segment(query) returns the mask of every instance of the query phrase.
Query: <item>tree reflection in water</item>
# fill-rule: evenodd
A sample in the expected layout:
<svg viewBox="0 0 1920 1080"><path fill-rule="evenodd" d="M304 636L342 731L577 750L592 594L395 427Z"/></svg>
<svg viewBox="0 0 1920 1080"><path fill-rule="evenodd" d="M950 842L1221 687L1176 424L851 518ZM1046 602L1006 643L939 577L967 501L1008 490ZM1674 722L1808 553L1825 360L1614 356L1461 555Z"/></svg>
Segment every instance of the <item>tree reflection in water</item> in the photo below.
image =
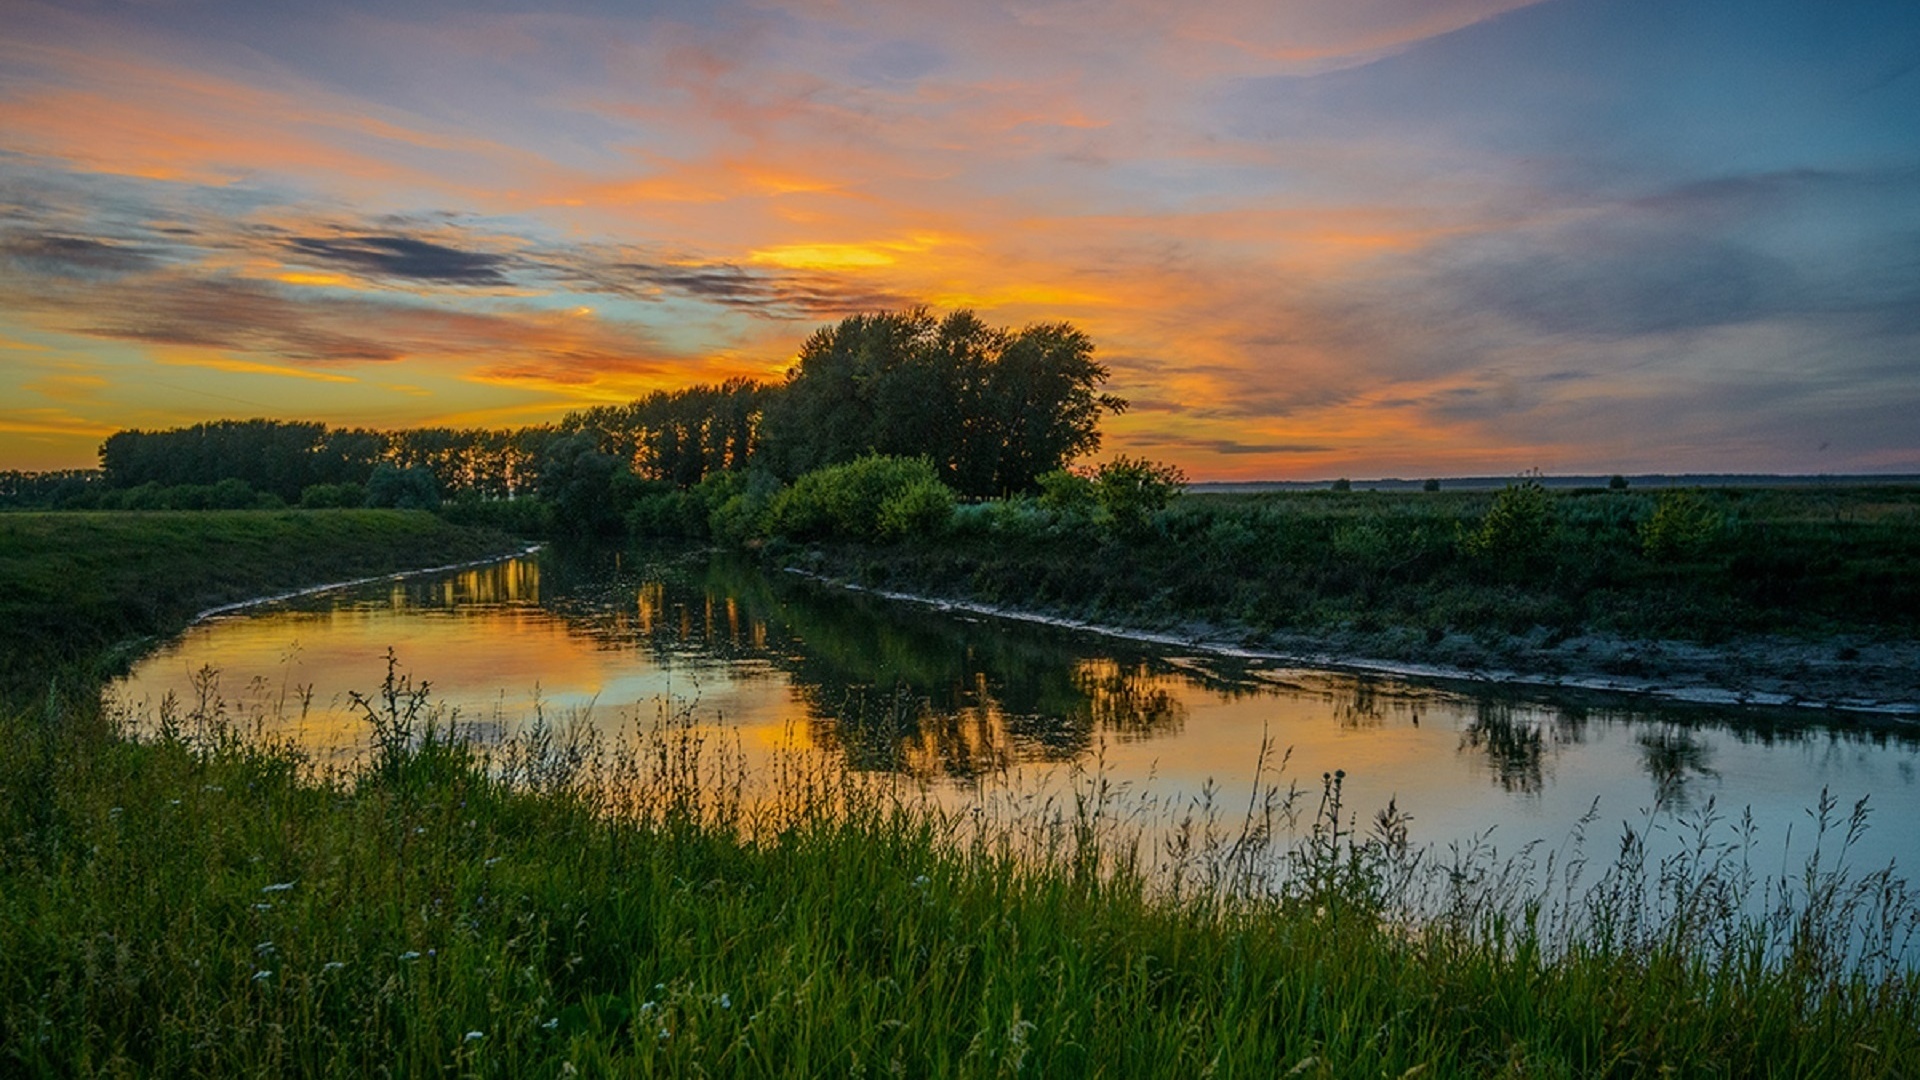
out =
<svg viewBox="0 0 1920 1080"><path fill-rule="evenodd" d="M1554 751L1562 745L1583 743L1589 718L1587 711L1576 707L1555 708L1537 705L1521 705L1506 700L1482 699L1476 703L1474 718L1461 732L1460 751L1483 756L1496 784L1509 793L1536 795L1544 789Z"/></svg>
<svg viewBox="0 0 1920 1080"><path fill-rule="evenodd" d="M1697 778L1717 779L1718 775L1709 765L1712 750L1691 728L1667 722L1637 735L1636 739L1642 750L1642 760L1655 785L1656 806L1677 812L1687 811L1692 805L1689 788Z"/></svg>
<svg viewBox="0 0 1920 1080"><path fill-rule="evenodd" d="M838 752L854 768L967 780L1026 762L1066 762L1083 756L1103 739L1122 742L1178 735L1188 725L1187 696L1197 688L1228 699L1277 693L1320 696L1343 731L1369 731L1419 725L1423 710L1463 717L1457 747L1507 793L1536 797L1548 786L1560 748L1586 742L1591 724L1634 731L1641 766L1652 779L1660 806L1684 810L1701 779L1715 777L1703 730L1723 731L1740 741L1791 742L1828 728L1808 717L1747 710L1600 707L1573 693L1550 702L1476 691L1464 694L1318 671L1308 673L1184 657L1111 640L1090 651L1083 636L891 601L764 570L752 560L690 551L649 554L623 569L613 557L551 558L474 571L432 586L442 594L412 597L419 607L462 598L537 604L556 613L603 649L644 651L677 670L737 679L779 675L789 683L812 743ZM1911 741L1911 728L1849 718L1847 740Z"/></svg>
<svg viewBox="0 0 1920 1080"><path fill-rule="evenodd" d="M615 577L628 599L618 604L586 596L567 606L569 618L587 623L609 647L640 648L686 663L690 655L730 663L753 658L787 675L814 745L837 749L851 767L963 780L1003 769L1018 761L1065 762L1087 753L1102 736L1122 741L1160 737L1182 731L1187 714L1174 684L1206 679L1123 648L1091 660L1072 635L1037 632L1008 635L1002 625L819 586L804 579L767 574L747 561L724 558L688 560L679 574L657 572L642 581ZM591 581L591 569L576 580Z"/></svg>

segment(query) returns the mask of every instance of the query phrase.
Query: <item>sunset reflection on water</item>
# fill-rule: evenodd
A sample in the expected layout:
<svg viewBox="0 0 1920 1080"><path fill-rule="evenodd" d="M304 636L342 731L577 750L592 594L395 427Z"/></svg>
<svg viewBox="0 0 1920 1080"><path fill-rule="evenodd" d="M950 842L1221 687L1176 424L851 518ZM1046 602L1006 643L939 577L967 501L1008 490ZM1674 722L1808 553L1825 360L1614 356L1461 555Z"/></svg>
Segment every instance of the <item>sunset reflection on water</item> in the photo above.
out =
<svg viewBox="0 0 1920 1080"><path fill-rule="evenodd" d="M1723 710L1654 710L1634 701L1571 699L1225 660L1019 623L966 617L829 588L731 560L687 556L581 564L548 556L315 596L202 623L139 664L118 690L134 716L151 719L169 693L181 715L211 691L230 717L307 746L319 761L348 764L366 749L368 729L348 695L378 689L391 648L402 671L430 684L432 700L481 741L504 739L535 720L583 722L615 745L667 714L684 713L740 745L751 767L783 749L825 756L857 770L893 772L947 801L989 787L1063 781L1069 770L1095 768L1118 789L1174 805L1209 793L1220 807L1245 806L1264 743L1272 754L1263 782L1318 792L1322 774L1344 769L1346 803L1365 819L1391 799L1412 815L1415 837L1443 844L1489 835L1507 851L1531 839L1559 844L1599 799L1602 822L1664 828L1678 816L1753 806L1757 820L1783 831L1829 788L1846 803L1868 794L1882 821L1920 813L1915 735L1903 728ZM1869 855L1911 861L1920 854L1882 828ZM195 679L215 668L217 687Z"/></svg>

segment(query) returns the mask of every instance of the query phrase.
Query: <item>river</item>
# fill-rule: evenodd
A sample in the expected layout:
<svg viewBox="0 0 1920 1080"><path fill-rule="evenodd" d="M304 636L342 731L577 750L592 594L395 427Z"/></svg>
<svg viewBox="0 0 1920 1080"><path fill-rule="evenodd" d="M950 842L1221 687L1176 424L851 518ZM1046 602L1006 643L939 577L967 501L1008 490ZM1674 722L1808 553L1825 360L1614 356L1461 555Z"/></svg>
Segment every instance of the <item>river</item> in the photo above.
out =
<svg viewBox="0 0 1920 1080"><path fill-rule="evenodd" d="M1764 872L1790 868L1805 857L1823 792L1847 810L1864 797L1873 822L1848 859L1865 870L1895 862L1908 874L1920 851L1907 824L1920 818L1920 726L1844 713L1665 705L1639 699L1468 683L1435 683L1232 659L1020 622L963 615L834 588L726 556L673 551L576 559L545 553L476 568L334 590L204 620L141 661L114 691L138 723L153 724L169 694L173 714L216 710L266 734L298 740L320 762L350 763L366 751L369 729L348 695L378 689L390 648L404 671L430 685L432 700L480 740L501 739L534 720L586 722L612 741L668 711L735 738L752 761L783 747L829 756L857 770L895 772L941 799L1056 781L1076 767L1096 771L1118 790L1174 807L1210 795L1229 817L1246 805L1263 743L1274 749L1262 781L1297 784L1316 800L1325 774L1344 771L1344 803L1364 823L1391 800L1409 819L1412 840L1441 849L1478 842L1504 852L1565 846L1584 817L1589 843L1604 860L1625 828L1677 850L1704 817L1753 817L1752 856Z"/></svg>

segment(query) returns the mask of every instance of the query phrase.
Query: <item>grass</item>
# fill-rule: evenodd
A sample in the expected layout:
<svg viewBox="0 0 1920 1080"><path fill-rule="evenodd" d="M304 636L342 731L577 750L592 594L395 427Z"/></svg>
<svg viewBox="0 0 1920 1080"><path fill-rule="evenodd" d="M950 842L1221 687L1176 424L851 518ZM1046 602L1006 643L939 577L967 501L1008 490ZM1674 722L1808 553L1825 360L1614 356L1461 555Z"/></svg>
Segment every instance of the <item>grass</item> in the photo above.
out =
<svg viewBox="0 0 1920 1080"><path fill-rule="evenodd" d="M1739 860L1708 843L1699 858L1648 869L1628 853L1590 888L1556 895L1495 866L1426 866L1396 841L1392 817L1357 835L1330 780L1312 826L1291 841L1258 809L1242 823L1189 818L1170 846L1151 845L1096 775L1013 817L942 811L863 778L794 761L769 776L745 777L687 716L667 716L624 754L543 730L487 753L437 730L403 678L369 702L380 750L360 774L315 777L296 750L239 739L214 714L193 716L144 743L123 737L110 718L58 703L6 717L0 771L10 815L0 866L0 1066L14 1075L248 1074L252 1075L1201 1076L1898 1076L1920 1069L1920 990L1900 964L1869 963L1849 944L1862 925L1912 926L1912 900L1891 880L1848 883L1816 868L1773 915L1743 919L1726 905L1744 885Z"/></svg>
<svg viewBox="0 0 1920 1080"><path fill-rule="evenodd" d="M1374 649L1418 651L1449 635L1544 635L1553 641L1588 633L1715 642L1745 634L1889 636L1909 640L1920 634L1920 488L1878 486L1851 488L1737 488L1654 494L1602 491L1540 492L1537 528L1517 526L1500 492L1310 492L1185 496L1141 529L1121 533L1029 501L961 507L945 539L892 546L842 546L800 554L813 568L886 586L1152 627L1200 621L1238 631L1254 643L1274 634L1375 635Z"/></svg>
<svg viewBox="0 0 1920 1080"><path fill-rule="evenodd" d="M1860 822L1816 807L1840 848L1788 877L1750 871L1750 847L1704 821L1688 852L1649 866L1633 836L1590 878L1581 863L1491 864L1407 849L1393 811L1363 829L1339 803L1339 778L1329 776L1316 802L1272 789L1242 814L1178 807L1169 820L1121 801L1095 771L1051 795L947 811L883 782L796 756L744 774L725 742L679 713L609 748L575 729L538 727L511 742L485 749L453 737L424 692L391 668L364 700L372 757L354 773L321 773L293 747L259 742L237 731L217 701L165 715L134 736L88 686L12 697L0 708L0 1072L12 1075L1897 1076L1920 1073L1920 992L1906 949L1916 924L1916 901L1890 873L1852 876L1834 856ZM156 577L197 573L206 594L237 586L186 537L120 587L142 589ZM54 595L40 617L68 626L78 615Z"/></svg>
<svg viewBox="0 0 1920 1080"><path fill-rule="evenodd" d="M0 512L0 688L44 687L49 676L80 662L95 663L115 644L169 632L208 607L303 586L487 557L517 548L500 532L452 526L422 511L333 511L65 512Z"/></svg>

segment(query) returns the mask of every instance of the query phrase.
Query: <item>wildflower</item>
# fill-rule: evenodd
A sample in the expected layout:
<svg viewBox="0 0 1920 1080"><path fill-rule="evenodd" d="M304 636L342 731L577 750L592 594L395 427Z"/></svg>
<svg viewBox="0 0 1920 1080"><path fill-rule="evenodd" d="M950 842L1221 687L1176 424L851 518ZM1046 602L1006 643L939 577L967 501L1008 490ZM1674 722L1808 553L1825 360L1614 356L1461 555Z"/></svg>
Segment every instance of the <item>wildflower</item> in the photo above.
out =
<svg viewBox="0 0 1920 1080"><path fill-rule="evenodd" d="M262 969L255 972L252 977L252 981L261 981L270 978L274 972Z"/></svg>
<svg viewBox="0 0 1920 1080"><path fill-rule="evenodd" d="M261 889L261 893L273 893L289 891L294 888L294 882L290 881L288 882L269 884Z"/></svg>
<svg viewBox="0 0 1920 1080"><path fill-rule="evenodd" d="M559 1019L557 1016L551 1018L544 1022L541 1026L544 1030L552 1031L557 1029L559 1025Z"/></svg>
<svg viewBox="0 0 1920 1080"><path fill-rule="evenodd" d="M419 959L422 954L417 951L409 950L399 954L398 959L402 961L411 961Z"/></svg>
<svg viewBox="0 0 1920 1080"><path fill-rule="evenodd" d="M331 961L323 965L323 972L345 969L345 963L338 961Z"/></svg>
<svg viewBox="0 0 1920 1080"><path fill-rule="evenodd" d="M723 1010L730 1010L731 1006L730 995L723 991L719 996L718 1003Z"/></svg>
<svg viewBox="0 0 1920 1080"><path fill-rule="evenodd" d="M501 857L497 856L488 858L484 862L485 866L490 867L501 861Z"/></svg>
<svg viewBox="0 0 1920 1080"><path fill-rule="evenodd" d="M252 905L252 909L256 912L264 912L272 910L273 904L266 902L259 902Z"/></svg>
<svg viewBox="0 0 1920 1080"><path fill-rule="evenodd" d="M477 1030L473 1030L466 1033L463 1040L465 1042L471 1042L480 1040L485 1037L483 1032Z"/></svg>
<svg viewBox="0 0 1920 1080"><path fill-rule="evenodd" d="M274 952L275 946L271 940L261 942L254 947L255 954L264 954Z"/></svg>
<svg viewBox="0 0 1920 1080"><path fill-rule="evenodd" d="M930 878L924 874L914 877L912 884L915 889L925 889L930 883Z"/></svg>

